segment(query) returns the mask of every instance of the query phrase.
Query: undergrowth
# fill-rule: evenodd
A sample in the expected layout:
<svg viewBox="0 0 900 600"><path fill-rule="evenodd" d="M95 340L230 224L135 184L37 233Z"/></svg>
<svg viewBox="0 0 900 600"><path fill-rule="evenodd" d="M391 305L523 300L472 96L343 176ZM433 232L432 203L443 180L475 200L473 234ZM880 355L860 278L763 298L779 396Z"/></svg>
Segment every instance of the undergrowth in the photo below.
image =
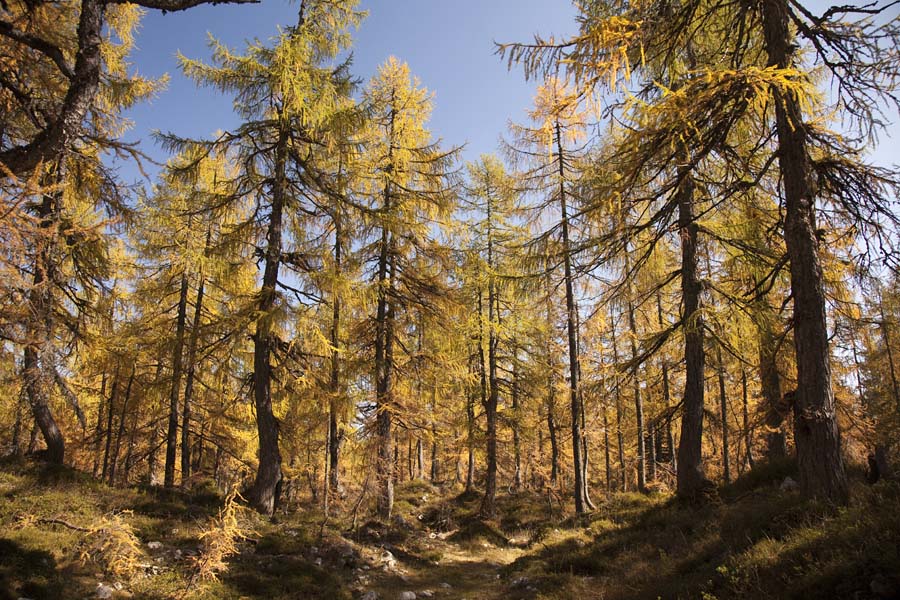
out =
<svg viewBox="0 0 900 600"><path fill-rule="evenodd" d="M324 526L321 510L309 507L268 520L245 508L234 492L223 498L207 485L197 493L151 488L110 488L74 471L19 462L0 463L0 598L67 599L94 597L98 584L118 585L114 598L227 600L308 598L351 600L364 592L354 578L366 564L381 572L378 560L388 549L402 567L418 573L417 581L428 582L429 574L452 581L454 592L472 597L524 599L757 598L851 598L862 600L900 597L900 483L886 480L869 487L856 477L851 505L838 510L780 489L780 481L796 472L791 461L761 466L718 492L719 502L700 507L679 503L667 494L618 493L600 499L595 512L575 518L549 510L545 496L528 491L498 496L496 519L484 520L477 515L481 497L413 481L398 486L397 512L389 524L371 520L349 532L350 518L337 512ZM391 589L403 581L387 578L379 589ZM468 579L474 571L485 582L482 589Z"/></svg>

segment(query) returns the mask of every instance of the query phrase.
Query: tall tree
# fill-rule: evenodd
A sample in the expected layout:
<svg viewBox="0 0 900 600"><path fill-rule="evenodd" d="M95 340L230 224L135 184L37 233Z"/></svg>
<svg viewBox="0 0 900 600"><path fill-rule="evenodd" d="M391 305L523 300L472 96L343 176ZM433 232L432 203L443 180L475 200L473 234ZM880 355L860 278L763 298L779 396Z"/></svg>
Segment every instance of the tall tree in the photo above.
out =
<svg viewBox="0 0 900 600"><path fill-rule="evenodd" d="M486 374L487 391L483 403L487 424L486 451L487 466L484 497L479 512L486 517L494 516L497 485L498 404L501 384L499 372L502 348L501 302L503 275L510 275L505 255L512 236L512 225L510 221L515 211L518 198L515 179L507 173L505 167L495 156L483 155L476 161L468 164L469 183L466 190L469 202L464 206L475 214L472 230L473 240L482 266L478 284L486 289L487 310L480 310L483 322L480 326L482 341L487 346L486 361L481 368Z"/></svg>
<svg viewBox="0 0 900 600"><path fill-rule="evenodd" d="M543 195L537 211L552 210L554 223L549 232L541 233L537 240L537 252L547 256L546 271L553 272L558 266L562 267L562 285L565 292L569 372L569 391L573 452L575 512L582 513L590 509L585 478L581 396L579 389L578 323L577 302L575 297L576 257L579 246L574 228L575 214L580 210L577 190L580 172L578 161L583 151L587 125L586 115L577 93L567 87L561 79L549 78L537 91L534 108L530 112L533 126L513 126L513 156L524 163L522 177L524 185Z"/></svg>
<svg viewBox="0 0 900 600"><path fill-rule="evenodd" d="M674 184L687 198L687 185L700 163L716 156L734 159L728 138L748 132L736 126L747 120L761 122L777 141L777 161L765 160L757 172L744 163L717 186L723 201L747 186L743 176L750 172L752 186L777 166L785 208L784 235L790 265L798 377L795 424L802 488L806 494L839 503L847 501L847 488L836 422L826 327L826 310L816 218L816 199L827 202L844 225L888 248L885 224L896 222L896 217L880 198L898 183L893 173L867 165L860 157L866 140L883 125L882 106L893 103L900 69L896 55L883 60L884 46L896 43L900 27L896 18L881 23L872 15L881 15L891 4L834 7L818 17L797 2L764 0L747 8L694 1L673 5L667 2L633 3L589 2L581 5L580 34L560 45L538 39L536 44L505 46L511 61L523 62L529 74L565 66L587 94L604 84L616 90L634 84L650 95L658 80L667 82L654 103L625 103L652 120L632 129L644 139L643 147L660 157L677 176ZM839 80L834 106L860 135L855 141L828 132L823 122L806 117L803 110L813 109L817 95L803 59L805 53ZM685 406L682 437L679 467L679 493L690 496L701 479L698 437L702 429L702 403ZM690 258L696 215L687 213L688 203L679 201L686 260ZM697 304L690 299L699 288L690 276L683 277L686 314ZM695 371L700 355L693 351L687 356L689 369ZM630 79L632 64L650 77ZM754 153L769 154L767 144L755 144ZM685 315L688 334L694 328Z"/></svg>
<svg viewBox="0 0 900 600"><path fill-rule="evenodd" d="M372 320L374 328L374 368L377 453L378 512L385 519L390 519L393 507L394 462L393 433L394 413L398 408L395 396L395 352L399 329L397 323L407 305L414 303L426 308L441 288L428 272L417 273L412 263L417 251L427 252L432 243L428 228L451 209L453 195L451 166L457 151L442 151L425 126L431 112L431 94L411 76L407 65L392 57L382 65L365 90L364 102L370 112L371 128L365 144L373 174L365 185L373 200L373 228L376 240L372 249L376 257L375 287L376 311Z"/></svg>
<svg viewBox="0 0 900 600"><path fill-rule="evenodd" d="M279 291L284 285L279 276L283 264L304 272L312 268L290 249L291 220L303 214L297 205L306 195L303 191L320 188L325 177L321 170L326 162L322 154L332 145L335 131L333 124L347 117L351 82L344 66L328 64L351 43L349 29L357 25L363 15L356 10L356 1L305 0L300 6L298 24L284 29L271 47L259 42L251 43L242 57L213 40L213 66L181 57L182 70L199 84L235 93L237 111L246 120L240 128L206 143L167 138L176 147L196 148L199 153L213 151L233 157L241 169L230 183L230 196L225 201L239 202L248 197L257 204L255 212L242 228L259 246L263 264L260 288L253 306L253 390L259 440L258 467L255 481L248 498L261 513L273 514L279 500L282 476L279 428L273 404L273 354L281 345L276 328L287 306Z"/></svg>

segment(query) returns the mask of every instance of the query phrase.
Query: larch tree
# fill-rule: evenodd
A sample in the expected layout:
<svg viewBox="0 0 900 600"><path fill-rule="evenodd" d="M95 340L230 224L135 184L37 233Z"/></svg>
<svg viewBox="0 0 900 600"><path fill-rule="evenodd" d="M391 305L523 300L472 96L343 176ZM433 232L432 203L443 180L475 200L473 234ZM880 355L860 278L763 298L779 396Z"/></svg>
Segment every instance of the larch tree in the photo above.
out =
<svg viewBox="0 0 900 600"><path fill-rule="evenodd" d="M455 160L456 150L443 151L425 126L431 112L431 95L410 73L407 65L392 56L371 80L364 93L364 102L370 114L370 131L366 140L366 151L372 172L364 186L371 200L373 243L375 313L372 318L373 333L375 409L377 457L378 515L389 520L393 509L394 461L394 414L398 408L395 396L396 344L400 331L399 322L405 309L412 304L427 305L434 292L441 293L429 277L420 278L411 266L417 251L427 251L432 244L429 228L450 212L454 198L452 164Z"/></svg>
<svg viewBox="0 0 900 600"><path fill-rule="evenodd" d="M282 479L279 427L273 404L273 353L283 347L277 331L288 309L279 273L285 264L301 272L313 268L290 250L291 220L305 213L301 204L309 189L318 189L325 175L319 171L326 162L322 154L336 145L334 123L346 118L353 105L348 96L352 84L344 64L334 63L337 55L351 44L350 31L363 17L353 0L342 2L307 0L300 5L298 24L284 29L271 46L253 42L242 56L213 41L213 65L181 58L183 71L198 83L235 94L235 108L245 121L240 127L208 142L167 138L173 147L213 151L233 158L239 173L229 184L231 192L226 201L239 202L249 200L257 205L243 227L249 242L256 245L263 260L261 285L252 309L254 329L253 390L259 442L259 457L255 482L249 493L249 500L261 513L272 514L278 503Z"/></svg>
<svg viewBox="0 0 900 600"><path fill-rule="evenodd" d="M486 461L485 491L479 513L486 518L494 515L497 487L497 475L498 407L501 383L499 369L501 345L504 329L501 323L503 276L509 274L509 248L513 234L511 219L514 215L519 195L515 178L508 173L500 160L491 155L483 155L476 161L468 164L467 201L463 207L473 213L471 232L480 272L477 277L479 328L481 335L479 339L479 369L487 386L487 392L482 400L486 419ZM487 302L487 309L483 307L482 296Z"/></svg>
<svg viewBox="0 0 900 600"><path fill-rule="evenodd" d="M523 185L538 194L539 200L535 210L540 214L551 214L549 228L539 234L535 242L536 253L548 256L543 268L555 277L558 268L562 269L561 282L565 291L569 394L573 451L575 512L582 513L592 508L585 479L581 397L579 390L578 321L576 291L576 256L580 247L574 224L580 209L580 199L577 193L580 170L579 161L583 153L587 125L587 113L582 106L578 95L561 80L554 77L549 79L539 88L530 114L533 124L529 126L513 125L512 157L521 160Z"/></svg>
<svg viewBox="0 0 900 600"><path fill-rule="evenodd" d="M141 13L136 5L87 4L76 11L77 4L13 3L0 25L0 40L5 55L10 57L0 71L0 92L5 110L0 122L0 175L6 217L17 229L13 246L6 253L7 267L17 260L20 274L10 281L14 298L28 309L7 337L22 347L24 388L35 419L47 445L46 459L61 464L65 458L65 439L51 404L56 389L71 403L77 397L67 392L61 368L67 345L78 336L77 320L92 309L92 300L106 282L108 230L129 213L115 177L103 163L102 152L129 151L116 140L128 125L121 112L153 94L163 83L129 74L128 56L134 44L133 33ZM87 94L79 82L85 69L93 69ZM84 47L85 36L91 37L89 47Z"/></svg>
<svg viewBox="0 0 900 600"><path fill-rule="evenodd" d="M715 150L728 155L727 138L743 118L756 118L770 126L777 148L776 161L766 161L764 171L778 166L785 212L784 235L790 266L798 385L795 426L802 488L806 494L846 503L848 494L835 415L826 324L826 309L816 224L817 200L833 208L839 219L873 242L867 246L876 252L890 246L884 225L896 219L882 198L897 183L890 172L870 166L861 159L865 141L883 125L881 108L895 103L899 60L882 52L898 39L898 19L883 18L888 5L833 7L818 17L799 3L773 0L742 6L688 2L676 6L662 2L636 4L589 2L581 6L580 34L561 44L544 42L507 47L512 61L521 61L531 73L564 64L588 93L606 84L615 89L628 84L633 66L649 78L632 80L647 91L662 79L666 86L648 114L655 114L659 123L690 123L690 155L672 153L671 168L680 169L679 185L687 184L691 172ZM818 94L808 73L816 62L835 78L835 106L859 136L855 139L829 133L823 120L813 118ZM700 429L685 428L692 451L679 456L679 492L690 496L702 477L687 476L697 468ZM726 189L737 189L757 181L761 173L742 173ZM685 313L690 312L689 293L698 286L685 277ZM667 136L652 143L667 153L676 138ZM684 426L694 423L699 412L686 406ZM660 68L681 70L679 78L659 77ZM765 144L756 151L771 152ZM688 233L693 227L684 219Z"/></svg>
<svg viewBox="0 0 900 600"><path fill-rule="evenodd" d="M4 72L2 91L11 109L4 117L19 120L16 125L6 122L1 129L8 133L0 143L0 165L4 166L1 178L26 177L41 166L55 163L62 155L73 152L79 143L91 140L89 122L107 98L119 102L129 97L134 100L134 90L121 87L110 95L106 85L122 74L110 69L110 60L119 61L124 55L110 51L108 34L112 31L131 31L141 7L166 11L178 11L213 2L210 0L141 0L130 4L114 0L75 0L61 3L39 2L4 2L5 15L0 23L0 38L13 52L17 64L22 67L21 78L12 71ZM249 3L257 0L224 0L228 3ZM113 144L124 150L128 146ZM132 45L128 34L127 46Z"/></svg>

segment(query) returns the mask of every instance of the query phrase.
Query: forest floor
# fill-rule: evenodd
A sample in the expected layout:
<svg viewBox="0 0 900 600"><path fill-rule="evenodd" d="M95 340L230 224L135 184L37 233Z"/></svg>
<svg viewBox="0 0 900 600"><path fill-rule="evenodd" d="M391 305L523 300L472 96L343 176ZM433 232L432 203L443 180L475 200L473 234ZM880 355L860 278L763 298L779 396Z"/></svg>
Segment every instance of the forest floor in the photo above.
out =
<svg viewBox="0 0 900 600"><path fill-rule="evenodd" d="M485 522L477 518L480 496L436 488L422 481L398 485L395 520L389 526L361 517L353 528L353 498L346 499L339 515L323 523L322 511L306 506L267 520L239 507L222 514L223 498L208 486L198 486L190 494L153 488L111 488L75 471L19 461L0 462L0 600L34 599L132 598L394 600L430 598L476 600L674 598L900 598L900 484L890 480L866 487L855 474L851 507L835 510L807 500L780 485L793 469L789 463L760 468L719 491L719 498L702 507L682 505L666 494L615 493L598 501L598 510L580 518L547 503L547 497L527 492L499 496L497 518ZM215 549L227 549L232 542L235 553L219 561ZM217 579L200 577L215 570Z"/></svg>

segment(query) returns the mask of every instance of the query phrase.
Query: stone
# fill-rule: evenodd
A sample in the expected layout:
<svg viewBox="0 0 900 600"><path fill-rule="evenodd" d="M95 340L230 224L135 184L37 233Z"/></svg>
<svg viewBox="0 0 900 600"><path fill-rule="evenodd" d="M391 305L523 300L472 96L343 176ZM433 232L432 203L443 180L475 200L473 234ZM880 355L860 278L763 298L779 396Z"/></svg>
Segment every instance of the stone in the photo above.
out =
<svg viewBox="0 0 900 600"><path fill-rule="evenodd" d="M439 584L439 587L443 589L451 589L452 587L452 585L446 582L441 582L443 583Z"/></svg>
<svg viewBox="0 0 900 600"><path fill-rule="evenodd" d="M147 543L147 547L151 550L157 550L161 548L162 547L162 543L158 541L152 541Z"/></svg>
<svg viewBox="0 0 900 600"><path fill-rule="evenodd" d="M95 593L96 597L102 600L108 600L112 598L115 591L113 587L106 585L102 583L98 583Z"/></svg>
<svg viewBox="0 0 900 600"><path fill-rule="evenodd" d="M417 597L415 593L411 591L405 591L400 593L399 600L416 600Z"/></svg>
<svg viewBox="0 0 900 600"><path fill-rule="evenodd" d="M373 591L369 591L367 592L361 596L360 600L379 600L379 596L377 592Z"/></svg>
<svg viewBox="0 0 900 600"><path fill-rule="evenodd" d="M784 479L784 480L780 486L780 490L783 492L791 492L799 490L799 484L789 476Z"/></svg>
<svg viewBox="0 0 900 600"><path fill-rule="evenodd" d="M397 563L396 559L390 551L384 550L380 558L384 570L390 570L395 568Z"/></svg>

